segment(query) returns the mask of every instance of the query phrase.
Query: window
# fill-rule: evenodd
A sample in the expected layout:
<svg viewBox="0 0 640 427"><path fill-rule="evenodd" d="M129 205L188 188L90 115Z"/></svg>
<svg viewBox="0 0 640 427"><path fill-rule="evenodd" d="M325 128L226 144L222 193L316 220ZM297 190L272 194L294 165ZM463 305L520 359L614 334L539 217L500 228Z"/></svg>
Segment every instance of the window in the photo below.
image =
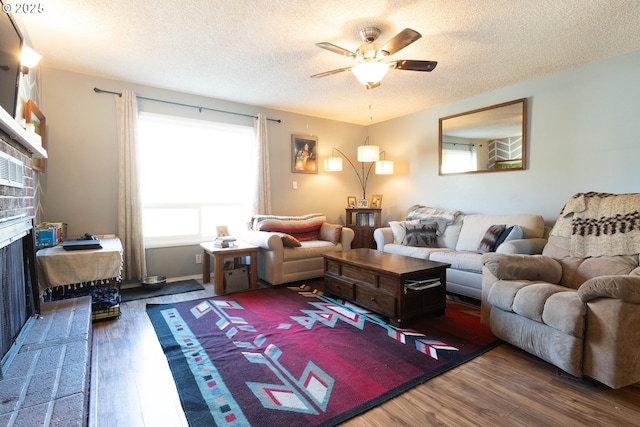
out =
<svg viewBox="0 0 640 427"><path fill-rule="evenodd" d="M139 141L141 193L143 208L143 231L146 245L150 247L193 244L212 239L216 236L216 226L226 225L232 235L246 229L246 224L250 220L255 181L254 131L252 126L231 125L141 112L139 118Z"/></svg>

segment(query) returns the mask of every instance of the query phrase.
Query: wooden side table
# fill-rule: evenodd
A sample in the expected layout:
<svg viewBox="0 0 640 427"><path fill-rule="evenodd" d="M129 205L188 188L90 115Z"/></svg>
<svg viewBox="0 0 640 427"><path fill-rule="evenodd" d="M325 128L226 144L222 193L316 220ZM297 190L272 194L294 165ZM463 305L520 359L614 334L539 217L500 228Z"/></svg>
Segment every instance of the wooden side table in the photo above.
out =
<svg viewBox="0 0 640 427"><path fill-rule="evenodd" d="M200 244L203 250L203 283L209 283L211 279L210 270L211 272L211 266L210 262L212 257L214 262L214 277L215 295L224 295L224 260L231 258L237 259L245 256L250 258L250 289L257 289L257 261L258 247L238 240L235 247L223 248L217 247L211 242L205 242Z"/></svg>
<svg viewBox="0 0 640 427"><path fill-rule="evenodd" d="M352 248L367 248L376 249L376 244L373 235L375 229L381 227L381 208L346 208L346 227L353 229L355 235L352 244Z"/></svg>

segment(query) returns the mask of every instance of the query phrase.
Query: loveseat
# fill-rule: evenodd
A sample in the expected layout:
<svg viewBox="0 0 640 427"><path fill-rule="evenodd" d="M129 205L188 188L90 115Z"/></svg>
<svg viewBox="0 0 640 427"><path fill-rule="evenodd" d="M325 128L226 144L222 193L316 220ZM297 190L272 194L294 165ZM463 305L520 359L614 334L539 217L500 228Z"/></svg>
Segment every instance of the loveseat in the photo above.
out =
<svg viewBox="0 0 640 427"><path fill-rule="evenodd" d="M533 214L517 214L495 215L465 214L459 211L435 208L419 205L409 207L404 221L390 221L388 227L379 228L374 231L377 250L452 264L447 270L446 291L481 300L482 290L482 253L493 251L500 253L523 254L539 254L546 243L544 236L544 221L542 216Z"/></svg>
<svg viewBox="0 0 640 427"><path fill-rule="evenodd" d="M575 195L567 202L549 235L548 242L541 255L530 256L497 254L486 254L483 259L482 323L489 325L496 336L540 358L577 377L587 376L615 389L640 382L640 194L617 195L598 193L581 193Z"/></svg>
<svg viewBox="0 0 640 427"><path fill-rule="evenodd" d="M353 230L341 225L328 223L325 215L317 213L300 216L290 216L256 215L252 218L251 229L242 235L242 239L259 247L258 252L258 277L272 285L280 284L321 277L324 275L324 253L351 249L351 244L354 238Z"/></svg>

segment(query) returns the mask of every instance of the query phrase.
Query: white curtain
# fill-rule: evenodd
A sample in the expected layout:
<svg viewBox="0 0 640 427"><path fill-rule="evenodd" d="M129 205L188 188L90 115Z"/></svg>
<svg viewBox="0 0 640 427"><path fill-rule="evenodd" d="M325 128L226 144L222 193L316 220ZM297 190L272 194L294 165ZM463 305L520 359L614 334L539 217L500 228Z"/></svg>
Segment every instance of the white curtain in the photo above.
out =
<svg viewBox="0 0 640 427"><path fill-rule="evenodd" d="M123 279L141 279L146 276L146 264L142 225L142 204L140 194L137 126L138 122L137 97L133 91L124 90L121 96L115 95L117 118L117 126L119 169L118 196L118 235L122 243L124 251L124 262Z"/></svg>
<svg viewBox="0 0 640 427"><path fill-rule="evenodd" d="M252 209L252 215L259 214L271 214L270 177L269 156L267 126L267 120L265 115L260 113L257 118L254 125L256 140L257 167L256 169L257 177Z"/></svg>

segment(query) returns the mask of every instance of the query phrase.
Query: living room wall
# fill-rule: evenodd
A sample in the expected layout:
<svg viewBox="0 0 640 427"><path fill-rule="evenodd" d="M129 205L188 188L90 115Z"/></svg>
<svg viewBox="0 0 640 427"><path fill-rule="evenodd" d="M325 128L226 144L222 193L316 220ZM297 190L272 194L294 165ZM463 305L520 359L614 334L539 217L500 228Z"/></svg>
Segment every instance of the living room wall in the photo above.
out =
<svg viewBox="0 0 640 427"><path fill-rule="evenodd" d="M319 158L327 157L334 146L348 154L364 141L366 129L361 126L253 106L170 91L51 68L42 68L43 85L41 107L47 117L49 159L47 165L47 192L46 221L63 221L69 224L69 237L78 236L88 232L96 234L117 234L117 207L118 167L114 94L95 94L93 87L118 92L124 89L131 89L141 96L253 115L261 112L274 119L281 119L282 123L268 122L273 213L291 215L319 212L325 213L331 222L344 223L344 210L347 194L357 194L357 180L346 172L333 174L303 174L291 172L291 134L310 134L319 137ZM173 248L155 248L147 250L147 265L149 274L180 277L198 274L202 266L195 264L195 253L202 253L198 245ZM139 110L241 124L252 125L254 119L225 114L149 101L139 100ZM193 153L193 167L207 167L207 160L199 157L199 153ZM209 186L232 185L233 176L226 183L210 182ZM317 197L323 194L344 194L344 197ZM176 141L176 149L180 150L180 141ZM293 189L294 180L298 189Z"/></svg>
<svg viewBox="0 0 640 427"><path fill-rule="evenodd" d="M574 193L588 191L639 192L636 164L640 151L636 101L640 98L640 83L636 76L640 63L640 51L629 54L511 86L366 127L254 106L175 92L50 68L43 68L41 108L47 117L49 137L47 172L46 221L68 221L70 236L91 232L98 234L116 234L117 156L114 101L112 95L93 93L93 87L115 91L130 89L143 96L249 114L265 113L269 117L281 119L281 124L269 122L270 151L274 214L326 213L330 221L344 223L345 196L361 194L355 174L346 168L339 173L291 174L291 134L305 133L319 136L320 164L335 146L354 159L356 147L367 137L386 151L387 159L397 162L394 176L371 176L366 197L374 193L383 193L383 222L401 218L408 207L416 203L461 210L467 213L507 213L526 212L541 213L550 225L567 199ZM526 171L438 176L438 118L522 97L528 98L528 158ZM196 246L148 249L148 273L175 277L195 275L201 271L194 259L200 248ZM251 124L251 119L144 101L140 101L140 110L196 117L206 116L216 120ZM206 161L194 153L194 167L206 167ZM292 182L297 181L298 189L293 189Z"/></svg>
<svg viewBox="0 0 640 427"><path fill-rule="evenodd" d="M383 193L384 221L401 219L407 208L416 203L437 207L461 210L466 213L540 213L549 225L555 221L565 202L575 193L591 191L623 193L640 191L637 161L640 157L640 122L638 114L640 55L639 51L581 67L557 73L419 112L371 126L369 132L387 151L387 158L395 159L398 171L391 180L382 181L376 192ZM520 98L528 98L527 166L525 171L438 176L438 122L439 118Z"/></svg>

